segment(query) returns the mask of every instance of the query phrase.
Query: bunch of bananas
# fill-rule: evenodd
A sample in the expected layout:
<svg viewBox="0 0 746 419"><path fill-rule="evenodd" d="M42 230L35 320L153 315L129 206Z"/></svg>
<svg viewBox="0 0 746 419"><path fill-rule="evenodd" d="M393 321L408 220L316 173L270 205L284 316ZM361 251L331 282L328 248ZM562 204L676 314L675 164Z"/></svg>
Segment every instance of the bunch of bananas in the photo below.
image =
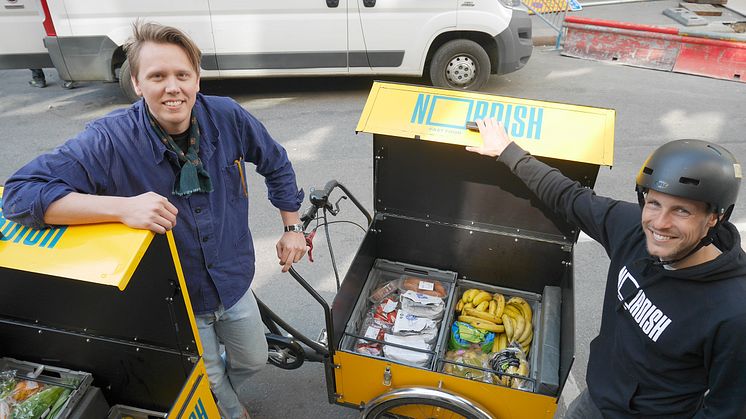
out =
<svg viewBox="0 0 746 419"><path fill-rule="evenodd" d="M521 297L514 296L510 298L506 304L505 309L502 315L503 324L505 329L504 337L501 335L496 337L496 342L493 346L493 352L503 349L510 343L514 342L520 345L524 353L528 355L533 336L532 310L529 304Z"/></svg>
<svg viewBox="0 0 746 419"><path fill-rule="evenodd" d="M509 343L514 342L520 345L526 355L528 354L533 336L532 309L525 299L515 296L506 301L505 297L499 293L491 294L487 291L476 289L470 289L465 291L456 306L456 311L460 314L457 320L470 324L479 329L496 333L495 341L491 352L497 352L507 347Z"/></svg>

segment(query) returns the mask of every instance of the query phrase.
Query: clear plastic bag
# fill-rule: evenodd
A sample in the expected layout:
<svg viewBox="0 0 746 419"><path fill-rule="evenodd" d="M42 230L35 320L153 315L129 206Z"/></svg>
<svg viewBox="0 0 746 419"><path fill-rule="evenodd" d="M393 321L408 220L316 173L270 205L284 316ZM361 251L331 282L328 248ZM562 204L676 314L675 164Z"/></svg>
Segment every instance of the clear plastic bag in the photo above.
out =
<svg viewBox="0 0 746 419"><path fill-rule="evenodd" d="M369 297L369 301L374 304L381 302L384 298L388 297L399 290L399 286L400 280L395 280L389 281L381 285L373 291Z"/></svg>
<svg viewBox="0 0 746 419"><path fill-rule="evenodd" d="M531 381L518 378L506 374L528 377L530 370L528 361L526 355L517 344L511 343L508 347L498 352L491 354L489 358L489 364L491 368L497 372L498 379L497 383L509 387L524 390L533 390L533 385Z"/></svg>
<svg viewBox="0 0 746 419"><path fill-rule="evenodd" d="M467 349L460 349L446 352L444 371L445 373L487 383L495 383L498 378L495 374L482 370L491 368L489 362L489 355L482 352L481 347L472 347ZM478 368L471 368L461 365L455 363L472 366Z"/></svg>

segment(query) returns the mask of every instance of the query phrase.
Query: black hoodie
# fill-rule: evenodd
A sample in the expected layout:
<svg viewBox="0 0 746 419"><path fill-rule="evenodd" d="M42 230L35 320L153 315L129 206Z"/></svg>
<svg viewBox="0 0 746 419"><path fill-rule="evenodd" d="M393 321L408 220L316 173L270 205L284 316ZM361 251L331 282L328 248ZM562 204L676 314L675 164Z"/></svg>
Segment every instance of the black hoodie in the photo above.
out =
<svg viewBox="0 0 746 419"><path fill-rule="evenodd" d="M641 210L638 204L601 197L534 158L512 143L497 160L506 165L549 207L603 245L611 260L606 285L600 334L591 343L587 377L588 390L594 402L606 418L651 417L684 418L746 418L746 259L737 229L730 222L721 225L714 243L722 252L715 260L681 270L668 270L652 264L641 225Z"/></svg>

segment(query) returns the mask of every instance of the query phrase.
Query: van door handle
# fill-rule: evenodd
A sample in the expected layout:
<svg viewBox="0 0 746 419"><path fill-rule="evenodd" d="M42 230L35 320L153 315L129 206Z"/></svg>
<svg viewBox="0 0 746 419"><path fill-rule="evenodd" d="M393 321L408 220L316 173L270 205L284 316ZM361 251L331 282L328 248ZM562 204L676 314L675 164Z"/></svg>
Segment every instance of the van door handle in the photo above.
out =
<svg viewBox="0 0 746 419"><path fill-rule="evenodd" d="M374 7L376 3L376 0L363 0L364 7Z"/></svg>
<svg viewBox="0 0 746 419"><path fill-rule="evenodd" d="M339 0L326 0L326 3L329 8L334 8L338 7L339 3Z"/></svg>

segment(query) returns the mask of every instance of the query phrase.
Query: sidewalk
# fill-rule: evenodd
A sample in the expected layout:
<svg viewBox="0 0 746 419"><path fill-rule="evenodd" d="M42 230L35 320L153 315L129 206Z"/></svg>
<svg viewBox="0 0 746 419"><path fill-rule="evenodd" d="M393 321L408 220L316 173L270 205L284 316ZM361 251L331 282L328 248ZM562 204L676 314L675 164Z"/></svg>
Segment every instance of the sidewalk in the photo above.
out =
<svg viewBox="0 0 746 419"><path fill-rule="evenodd" d="M710 23L705 26L685 26L663 14L664 10L670 8L679 8L680 0L650 0L634 2L602 5L594 5L592 1L582 2L583 10L575 12L568 11L567 16L571 16L610 20L630 23L670 27L692 31L708 31L713 32L730 31L729 27L723 25L721 22L746 21L746 17L723 7L717 7L723 12L721 16L701 16ZM557 32L536 16L532 14L533 34L533 42L535 46L552 46L556 44Z"/></svg>

